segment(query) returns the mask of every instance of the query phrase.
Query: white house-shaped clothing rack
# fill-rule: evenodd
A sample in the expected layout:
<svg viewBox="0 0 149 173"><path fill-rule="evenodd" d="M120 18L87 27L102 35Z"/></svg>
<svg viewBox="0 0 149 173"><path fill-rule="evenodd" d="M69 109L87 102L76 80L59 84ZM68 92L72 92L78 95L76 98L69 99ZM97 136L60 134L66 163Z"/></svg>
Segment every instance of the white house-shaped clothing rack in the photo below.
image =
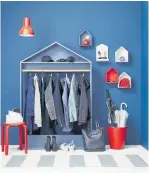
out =
<svg viewBox="0 0 149 173"><path fill-rule="evenodd" d="M24 78L25 73L23 72L58 72L62 73L69 72L80 72L82 73L89 72L90 78L90 107L91 111L90 116L92 117L92 62L87 59L84 57L73 51L68 48L57 42L55 42L30 56L20 62L20 106L22 114L23 115L24 110L23 112L24 103L23 105L24 93L24 86L23 82L25 77ZM58 59L66 59L70 56L71 56L75 58L75 62L57 62ZM50 56L54 62L42 62L41 59L44 56ZM92 118L91 119L90 128L92 128Z"/></svg>

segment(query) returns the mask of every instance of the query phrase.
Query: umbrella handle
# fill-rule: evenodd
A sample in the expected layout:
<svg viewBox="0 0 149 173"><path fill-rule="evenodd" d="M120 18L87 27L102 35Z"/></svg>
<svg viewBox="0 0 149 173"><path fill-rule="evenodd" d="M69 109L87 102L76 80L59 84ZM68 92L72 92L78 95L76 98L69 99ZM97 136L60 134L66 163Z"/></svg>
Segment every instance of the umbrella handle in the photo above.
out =
<svg viewBox="0 0 149 173"><path fill-rule="evenodd" d="M124 104L127 109L127 104L123 102L124 103L121 103L120 109L123 110L123 106Z"/></svg>

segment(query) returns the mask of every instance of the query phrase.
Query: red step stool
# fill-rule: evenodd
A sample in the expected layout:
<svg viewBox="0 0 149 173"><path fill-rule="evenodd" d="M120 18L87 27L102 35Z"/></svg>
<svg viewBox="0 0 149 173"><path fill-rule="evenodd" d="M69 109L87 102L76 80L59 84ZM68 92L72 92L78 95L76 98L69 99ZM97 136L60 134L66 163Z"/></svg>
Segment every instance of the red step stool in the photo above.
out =
<svg viewBox="0 0 149 173"><path fill-rule="evenodd" d="M19 127L19 150L23 150L23 128L24 130L24 142L25 154L29 153L28 152L28 138L27 131L27 127L24 122L20 123L11 123L13 124L8 123L4 123L2 124L2 128L1 132L2 132L1 136L2 140L1 138L2 148L2 152L6 151L5 152L5 155L8 155L9 143L9 128L11 127L15 127L15 126Z"/></svg>

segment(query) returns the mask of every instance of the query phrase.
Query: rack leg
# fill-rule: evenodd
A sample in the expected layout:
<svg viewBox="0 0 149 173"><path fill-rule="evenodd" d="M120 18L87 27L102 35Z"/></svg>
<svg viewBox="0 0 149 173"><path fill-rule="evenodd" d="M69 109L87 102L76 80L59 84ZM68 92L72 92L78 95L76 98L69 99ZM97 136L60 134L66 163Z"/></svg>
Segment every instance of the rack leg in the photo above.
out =
<svg viewBox="0 0 149 173"><path fill-rule="evenodd" d="M23 125L24 129L24 137L25 141L24 139L25 145L25 154L29 153L28 152L28 139L27 130L27 126L25 125Z"/></svg>
<svg viewBox="0 0 149 173"><path fill-rule="evenodd" d="M22 150L23 149L22 146L22 137L23 133L22 135L23 130L22 132L22 126L19 126L19 149Z"/></svg>
<svg viewBox="0 0 149 173"><path fill-rule="evenodd" d="M2 126L1 133L2 131L1 137L2 149L1 147L2 151L3 153L4 151L4 145L5 141L4 143L5 137L5 125L3 123Z"/></svg>
<svg viewBox="0 0 149 173"><path fill-rule="evenodd" d="M6 139L5 144L5 155L8 155L9 143L9 126L7 124L6 129L6 136L5 141Z"/></svg>

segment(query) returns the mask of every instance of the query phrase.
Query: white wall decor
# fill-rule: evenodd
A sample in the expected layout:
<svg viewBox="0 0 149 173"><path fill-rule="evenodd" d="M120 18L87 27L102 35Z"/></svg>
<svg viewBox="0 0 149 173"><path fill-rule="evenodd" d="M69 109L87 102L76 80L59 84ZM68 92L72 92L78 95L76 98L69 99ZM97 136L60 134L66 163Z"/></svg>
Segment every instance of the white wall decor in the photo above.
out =
<svg viewBox="0 0 149 173"><path fill-rule="evenodd" d="M124 72L119 76L118 83L118 88L131 88L131 77L125 72Z"/></svg>
<svg viewBox="0 0 149 173"><path fill-rule="evenodd" d="M104 45L105 44L101 44L97 46L96 47L96 61L99 62L104 62L109 61L108 54L108 46Z"/></svg>
<svg viewBox="0 0 149 173"><path fill-rule="evenodd" d="M89 47L87 46L92 46L92 35L86 30L84 30L79 36L79 44L80 46Z"/></svg>
<svg viewBox="0 0 149 173"><path fill-rule="evenodd" d="M119 62L123 63L124 62L128 62L129 58L128 56L128 52L125 48L121 46L115 53L115 62Z"/></svg>

